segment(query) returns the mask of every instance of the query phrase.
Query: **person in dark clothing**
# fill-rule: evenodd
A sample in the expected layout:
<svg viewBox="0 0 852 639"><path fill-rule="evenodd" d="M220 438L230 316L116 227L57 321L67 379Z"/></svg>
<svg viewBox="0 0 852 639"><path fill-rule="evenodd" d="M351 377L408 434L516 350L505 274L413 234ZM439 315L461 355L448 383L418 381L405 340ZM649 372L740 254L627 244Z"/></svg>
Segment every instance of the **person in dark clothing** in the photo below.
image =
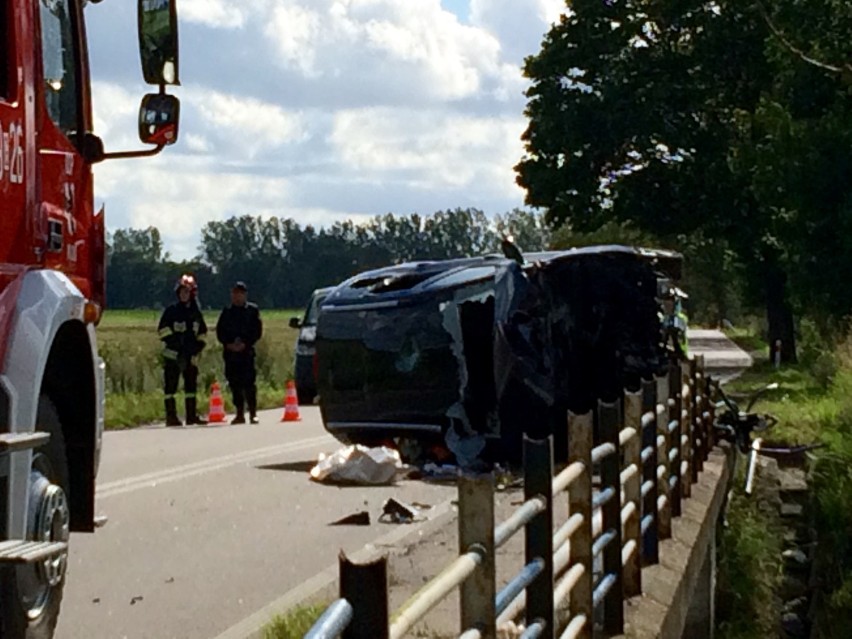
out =
<svg viewBox="0 0 852 639"><path fill-rule="evenodd" d="M232 424L245 424L245 404L249 405L250 423L258 424L255 361L255 345L262 335L262 324L258 307L254 304L247 301L247 286L242 282L236 282L231 291L231 305L223 309L217 323L217 338L224 347L225 374L232 393L237 413L236 417L232 420Z"/></svg>
<svg viewBox="0 0 852 639"><path fill-rule="evenodd" d="M204 338L207 332L207 328L196 298L197 288L194 277L185 274L177 283L175 289L178 301L166 308L161 317L158 327L159 336L163 343L164 381L166 426L183 426L177 414L176 395L181 375L183 375L186 418L186 425L197 424L202 425L208 423L197 414L196 394L198 373L197 359L206 344Z"/></svg>

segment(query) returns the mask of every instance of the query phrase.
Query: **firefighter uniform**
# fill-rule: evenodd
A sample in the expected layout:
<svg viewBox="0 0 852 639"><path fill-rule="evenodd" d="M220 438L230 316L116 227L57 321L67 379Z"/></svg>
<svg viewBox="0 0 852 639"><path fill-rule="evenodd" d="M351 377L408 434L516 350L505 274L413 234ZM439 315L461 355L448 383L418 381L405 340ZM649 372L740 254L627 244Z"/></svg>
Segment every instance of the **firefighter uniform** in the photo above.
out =
<svg viewBox="0 0 852 639"><path fill-rule="evenodd" d="M202 314L195 299L191 299L186 303L179 301L166 308L161 317L158 328L159 336L163 343L164 383L166 422L168 426L178 426L182 425L177 415L176 395L181 375L183 376L186 417L186 424L205 424L206 422L198 416L196 398L198 371L197 358L205 346L204 337L208 331Z"/></svg>
<svg viewBox="0 0 852 639"><path fill-rule="evenodd" d="M245 423L245 408L247 403L251 422L256 423L257 400L255 358L255 345L262 335L262 324L258 306L245 300L246 286L241 282L237 282L232 291L232 304L222 310L216 327L218 340L224 347L225 375L232 393L237 414L232 423Z"/></svg>

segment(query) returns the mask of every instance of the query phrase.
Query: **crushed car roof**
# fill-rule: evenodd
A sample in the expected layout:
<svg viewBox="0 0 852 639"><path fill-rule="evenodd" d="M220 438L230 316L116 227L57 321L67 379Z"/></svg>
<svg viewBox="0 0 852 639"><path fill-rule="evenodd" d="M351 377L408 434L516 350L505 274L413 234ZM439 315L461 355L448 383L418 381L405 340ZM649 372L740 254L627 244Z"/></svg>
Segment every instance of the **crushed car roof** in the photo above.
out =
<svg viewBox="0 0 852 639"><path fill-rule="evenodd" d="M352 310L352 305L368 303L372 305L380 300L400 299L427 293L433 293L443 289L452 289L491 279L500 271L543 269L568 261L592 257L611 257L635 258L641 261L649 261L659 270L679 280L682 255L673 251L617 245L601 245L556 251L533 252L524 254L525 261L523 265L496 253L476 257L434 261L410 262L381 268L356 275L337 286L326 298L322 305L325 310Z"/></svg>

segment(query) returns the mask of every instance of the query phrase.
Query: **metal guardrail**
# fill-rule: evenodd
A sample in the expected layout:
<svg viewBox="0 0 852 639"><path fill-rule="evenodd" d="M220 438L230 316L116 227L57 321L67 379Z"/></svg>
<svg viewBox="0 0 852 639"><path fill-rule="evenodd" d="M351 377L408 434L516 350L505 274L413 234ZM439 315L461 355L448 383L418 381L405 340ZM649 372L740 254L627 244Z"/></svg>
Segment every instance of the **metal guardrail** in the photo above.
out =
<svg viewBox="0 0 852 639"><path fill-rule="evenodd" d="M458 587L461 593L461 639L494 639L499 623L525 615L524 638L590 638L597 623L610 635L624 632L624 599L642 594L642 567L659 562L659 540L671 537L671 518L679 516L711 448L715 405L711 399L712 385L703 373L703 357L671 365L669 373L644 382L638 392L625 392L621 401L599 404L595 413L568 414L568 464L554 477L552 438L524 441L524 501L505 522L494 525L494 476L459 476L459 557L419 590L392 616L388 614L386 557L361 566L340 557L341 598L333 602L305 637L311 639L400 639L435 606ZM525 565L500 592L496 592L496 551L522 530L525 534ZM567 491L570 515L554 533L553 499ZM556 614L567 606L568 614Z"/></svg>

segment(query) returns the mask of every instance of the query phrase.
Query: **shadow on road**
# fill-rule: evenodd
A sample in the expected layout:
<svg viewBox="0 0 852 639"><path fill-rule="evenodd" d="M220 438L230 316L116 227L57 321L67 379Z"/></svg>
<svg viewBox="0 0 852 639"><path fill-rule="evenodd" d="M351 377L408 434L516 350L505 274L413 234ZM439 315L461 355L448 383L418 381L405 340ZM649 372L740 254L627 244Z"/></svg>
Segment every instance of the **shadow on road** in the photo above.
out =
<svg viewBox="0 0 852 639"><path fill-rule="evenodd" d="M307 474L316 464L316 460L310 460L308 461L302 461L288 462L276 464L271 464L256 466L256 469L264 470L283 471L301 473Z"/></svg>

